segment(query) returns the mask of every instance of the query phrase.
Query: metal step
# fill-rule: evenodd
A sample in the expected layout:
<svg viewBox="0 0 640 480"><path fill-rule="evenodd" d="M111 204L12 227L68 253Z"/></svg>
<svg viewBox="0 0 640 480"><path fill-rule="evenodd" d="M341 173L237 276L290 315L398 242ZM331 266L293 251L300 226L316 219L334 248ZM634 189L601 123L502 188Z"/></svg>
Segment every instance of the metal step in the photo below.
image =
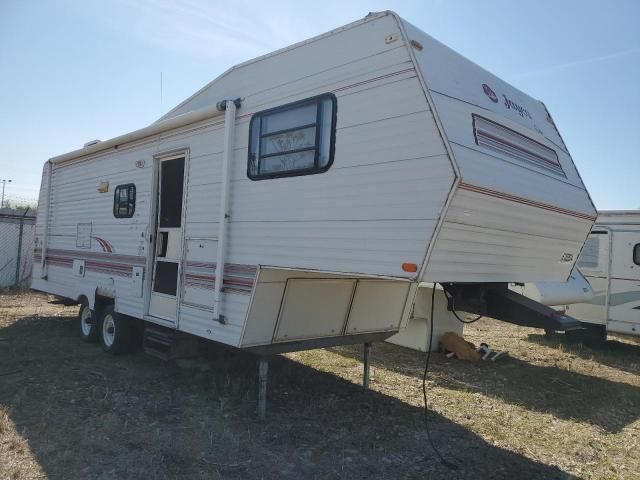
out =
<svg viewBox="0 0 640 480"><path fill-rule="evenodd" d="M144 328L143 343L143 351L150 355L163 360L169 360L171 357L171 352L175 337L175 330L159 326L148 324L146 324Z"/></svg>
<svg viewBox="0 0 640 480"><path fill-rule="evenodd" d="M150 355L163 360L169 360L190 357L197 355L198 351L198 340L195 336L182 333L172 329L152 324L146 322L144 329L143 342L143 351Z"/></svg>

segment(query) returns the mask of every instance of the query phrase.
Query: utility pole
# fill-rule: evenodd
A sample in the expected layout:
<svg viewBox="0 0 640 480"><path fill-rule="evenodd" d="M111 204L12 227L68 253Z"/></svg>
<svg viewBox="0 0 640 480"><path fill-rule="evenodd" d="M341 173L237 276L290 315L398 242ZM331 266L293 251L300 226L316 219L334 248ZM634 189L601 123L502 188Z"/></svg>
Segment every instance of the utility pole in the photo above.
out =
<svg viewBox="0 0 640 480"><path fill-rule="evenodd" d="M6 183L10 183L13 181L10 179L0 179L0 180L2 183L2 195L0 204L0 208L4 208L4 204L5 188Z"/></svg>

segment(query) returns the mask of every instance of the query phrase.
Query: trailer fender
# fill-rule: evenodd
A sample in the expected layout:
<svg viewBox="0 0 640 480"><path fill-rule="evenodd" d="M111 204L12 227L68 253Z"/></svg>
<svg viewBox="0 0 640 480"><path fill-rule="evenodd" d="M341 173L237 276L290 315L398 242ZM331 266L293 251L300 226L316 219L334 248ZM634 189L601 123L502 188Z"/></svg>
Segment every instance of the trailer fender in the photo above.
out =
<svg viewBox="0 0 640 480"><path fill-rule="evenodd" d="M76 288L76 293L74 298L75 298L79 304L83 298L86 298L89 304L90 309L93 310L95 309L95 288L88 286L78 285Z"/></svg>

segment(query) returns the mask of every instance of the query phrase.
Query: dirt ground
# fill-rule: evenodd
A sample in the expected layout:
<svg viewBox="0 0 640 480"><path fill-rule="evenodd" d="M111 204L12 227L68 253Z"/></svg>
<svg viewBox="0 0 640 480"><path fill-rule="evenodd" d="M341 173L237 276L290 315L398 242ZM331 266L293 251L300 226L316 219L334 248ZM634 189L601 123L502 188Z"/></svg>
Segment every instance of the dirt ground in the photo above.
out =
<svg viewBox="0 0 640 480"><path fill-rule="evenodd" d="M79 339L75 317L78 308L50 305L44 295L0 293L0 479L300 479L534 478L538 479L599 478L640 478L640 344L615 337L603 346L558 335L550 339L535 330L484 320L465 328L466 339L509 350L511 357L502 362L465 363L434 354L429 379L430 424L433 438L444 456L458 467L454 472L441 464L429 446L423 422L421 379L425 355L388 344L373 345L371 391L360 390L362 346L323 349L276 356L270 363L268 420L260 423L255 416L256 359L248 354L210 344L198 358L167 363L139 352L113 358Z"/></svg>

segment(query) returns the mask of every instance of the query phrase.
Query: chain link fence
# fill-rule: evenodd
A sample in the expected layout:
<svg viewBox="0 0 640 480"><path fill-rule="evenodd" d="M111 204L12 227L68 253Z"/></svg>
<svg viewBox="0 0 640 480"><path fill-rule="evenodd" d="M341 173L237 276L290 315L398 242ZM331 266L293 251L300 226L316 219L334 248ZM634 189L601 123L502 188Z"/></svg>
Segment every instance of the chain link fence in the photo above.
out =
<svg viewBox="0 0 640 480"><path fill-rule="evenodd" d="M8 213L0 212L0 287L26 287L30 285L32 271L35 236L35 211L15 211Z"/></svg>

